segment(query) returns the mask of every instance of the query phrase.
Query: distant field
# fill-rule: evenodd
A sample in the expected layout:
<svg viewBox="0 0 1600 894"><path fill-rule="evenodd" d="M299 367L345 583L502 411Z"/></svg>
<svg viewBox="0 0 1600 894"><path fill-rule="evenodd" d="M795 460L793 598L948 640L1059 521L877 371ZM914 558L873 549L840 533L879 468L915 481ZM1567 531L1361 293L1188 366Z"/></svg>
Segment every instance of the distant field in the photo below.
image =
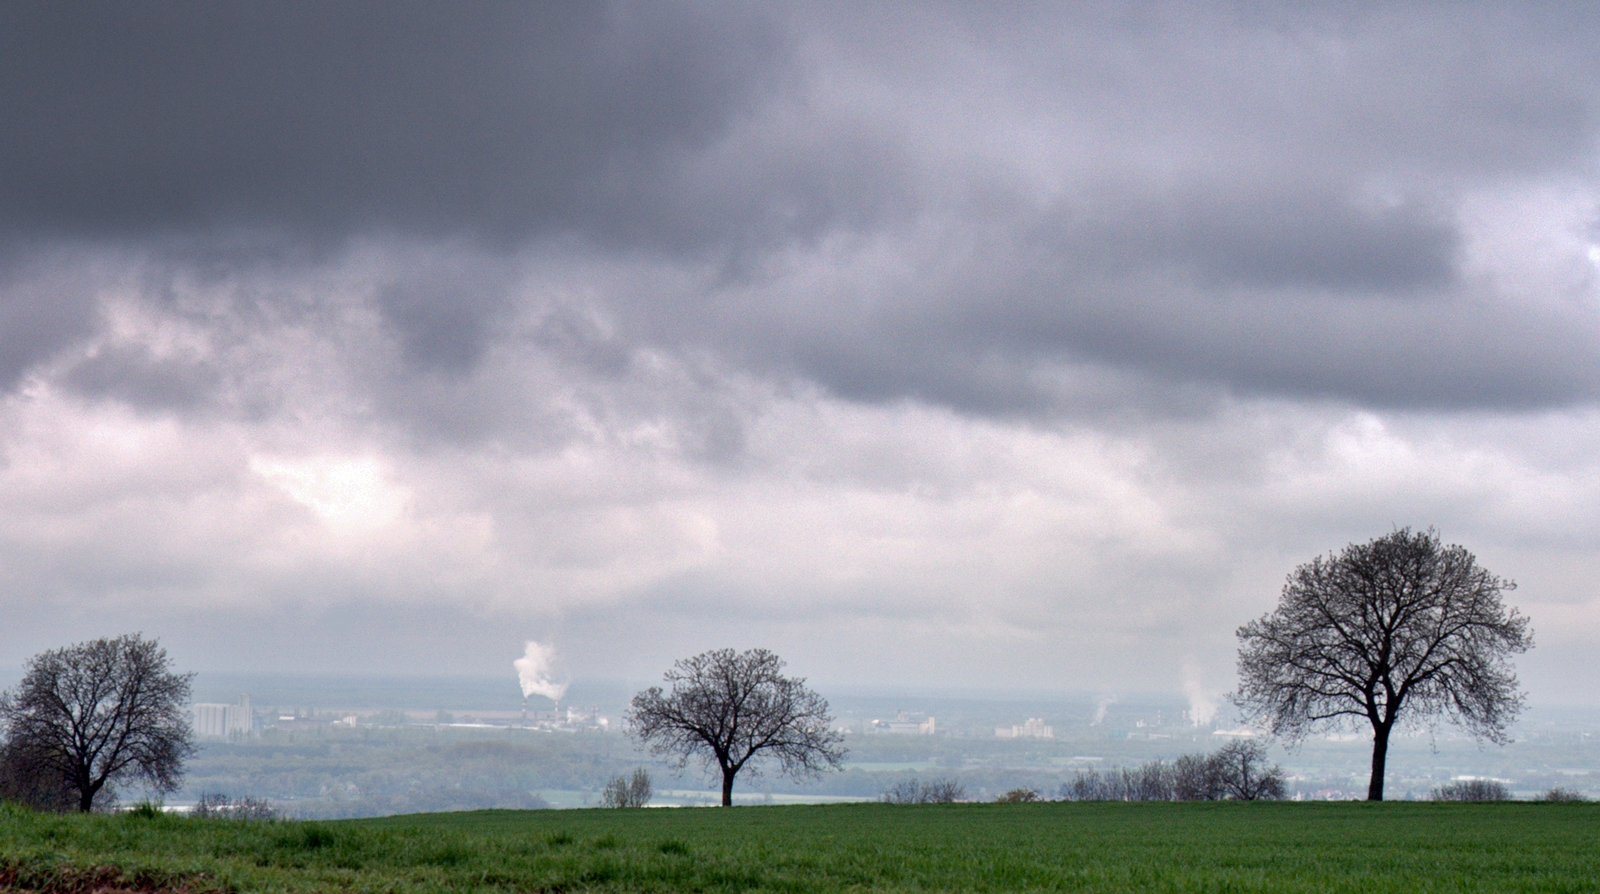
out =
<svg viewBox="0 0 1600 894"><path fill-rule="evenodd" d="M320 823L203 821L176 816L50 816L0 808L0 889L79 891L99 886L197 891L863 891L1282 891L1325 892L1600 891L1600 804L1278 803L1056 803L894 806L875 804L613 811L593 810L434 814Z"/></svg>

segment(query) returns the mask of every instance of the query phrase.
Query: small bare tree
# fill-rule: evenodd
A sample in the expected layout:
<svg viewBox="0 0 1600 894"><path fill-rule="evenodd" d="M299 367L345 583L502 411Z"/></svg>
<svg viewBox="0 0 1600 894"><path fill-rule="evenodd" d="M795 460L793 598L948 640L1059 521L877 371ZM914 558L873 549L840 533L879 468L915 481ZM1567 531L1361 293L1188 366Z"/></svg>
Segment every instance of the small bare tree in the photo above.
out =
<svg viewBox="0 0 1600 894"><path fill-rule="evenodd" d="M776 760L783 774L804 778L842 767L842 736L831 728L827 702L804 685L804 679L782 677L783 661L763 648L738 653L724 648L681 660L663 675L671 691L654 686L632 698L629 720L633 733L656 754L676 757L680 769L693 757L718 766L722 779L722 806L731 806L734 776L757 760Z"/></svg>
<svg viewBox="0 0 1600 894"><path fill-rule="evenodd" d="M602 806L609 808L641 808L647 806L652 796L652 784L649 774L645 768L641 767L635 769L631 776L617 775L610 780L602 792Z"/></svg>
<svg viewBox="0 0 1600 894"><path fill-rule="evenodd" d="M1224 798L1239 800L1281 800L1285 795L1285 780L1281 767L1267 765L1267 749L1262 743L1236 740L1224 746L1210 757L1211 776Z"/></svg>
<svg viewBox="0 0 1600 894"><path fill-rule="evenodd" d="M1371 724L1374 740L1368 799L1382 800L1387 747L1395 725L1412 718L1445 716L1481 738L1501 743L1523 700L1507 658L1532 646L1527 619L1503 605L1501 595L1515 587L1478 566L1473 555L1459 545L1443 546L1436 532L1404 529L1300 566L1290 575L1275 611L1238 629L1240 688L1234 699L1252 719L1265 723L1274 734L1296 742L1321 725Z"/></svg>
<svg viewBox="0 0 1600 894"><path fill-rule="evenodd" d="M134 635L98 640L37 654L28 662L24 678L15 690L0 696L0 726L5 732L8 752L20 755L35 784L47 788L59 785L72 793L78 810L90 811L113 783L138 780L158 792L176 791L181 781L183 761L195 751L185 711L192 675L171 673L166 654L157 642Z"/></svg>

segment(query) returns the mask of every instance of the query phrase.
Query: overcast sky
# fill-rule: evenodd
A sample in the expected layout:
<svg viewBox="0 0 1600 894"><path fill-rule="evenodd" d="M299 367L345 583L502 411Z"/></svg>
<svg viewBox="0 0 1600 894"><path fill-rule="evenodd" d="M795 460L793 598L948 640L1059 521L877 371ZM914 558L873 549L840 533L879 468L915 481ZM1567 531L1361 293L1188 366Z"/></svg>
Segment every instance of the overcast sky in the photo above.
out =
<svg viewBox="0 0 1600 894"><path fill-rule="evenodd" d="M819 686L1222 692L1234 686L1235 628L1271 609L1295 564L1400 527L1432 527L1520 586L1509 599L1532 619L1538 646L1517 665L1535 703L1594 700L1600 602L1600 24L1568 4L1183 4L691 4L167 3L0 5L0 665L90 637L136 630L158 637L186 670L506 674L534 638L570 677L654 678L675 659L713 647L771 647Z"/></svg>

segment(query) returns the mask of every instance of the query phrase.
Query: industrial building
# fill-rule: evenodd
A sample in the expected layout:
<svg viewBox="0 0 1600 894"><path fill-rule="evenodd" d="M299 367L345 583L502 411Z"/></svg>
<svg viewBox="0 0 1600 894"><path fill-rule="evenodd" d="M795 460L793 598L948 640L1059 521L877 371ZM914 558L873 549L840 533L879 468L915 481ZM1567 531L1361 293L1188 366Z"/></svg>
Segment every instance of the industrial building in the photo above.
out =
<svg viewBox="0 0 1600 894"><path fill-rule="evenodd" d="M1019 738L1024 737L1047 738L1054 738L1053 727L1046 725L1041 718L1030 718L1023 724L996 728L995 735L1002 738Z"/></svg>
<svg viewBox="0 0 1600 894"><path fill-rule="evenodd" d="M256 732L256 720L248 694L241 694L237 704L199 703L192 706L194 730L197 736L205 738L225 738L232 739L253 736Z"/></svg>

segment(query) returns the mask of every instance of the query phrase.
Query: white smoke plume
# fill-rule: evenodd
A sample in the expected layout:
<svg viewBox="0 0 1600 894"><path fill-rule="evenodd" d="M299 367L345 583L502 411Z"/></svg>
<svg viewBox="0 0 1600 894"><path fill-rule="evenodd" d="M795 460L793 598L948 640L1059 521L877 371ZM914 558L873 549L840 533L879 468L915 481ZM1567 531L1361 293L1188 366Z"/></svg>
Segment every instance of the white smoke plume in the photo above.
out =
<svg viewBox="0 0 1600 894"><path fill-rule="evenodd" d="M1100 725L1104 720L1109 706L1119 701L1119 696L1111 694L1101 696L1097 699L1095 715L1090 725Z"/></svg>
<svg viewBox="0 0 1600 894"><path fill-rule="evenodd" d="M568 687L568 683L558 683L552 680L554 652L553 646L547 646L531 640L526 642L524 656L514 661L514 666L517 671L522 692L525 699L532 695L542 695L556 702L560 701Z"/></svg>
<svg viewBox="0 0 1600 894"><path fill-rule="evenodd" d="M1218 708L1217 697L1205 689L1201 681L1198 667L1191 661L1185 661L1183 665L1183 689L1189 703L1189 718L1194 726L1209 725L1215 718Z"/></svg>

